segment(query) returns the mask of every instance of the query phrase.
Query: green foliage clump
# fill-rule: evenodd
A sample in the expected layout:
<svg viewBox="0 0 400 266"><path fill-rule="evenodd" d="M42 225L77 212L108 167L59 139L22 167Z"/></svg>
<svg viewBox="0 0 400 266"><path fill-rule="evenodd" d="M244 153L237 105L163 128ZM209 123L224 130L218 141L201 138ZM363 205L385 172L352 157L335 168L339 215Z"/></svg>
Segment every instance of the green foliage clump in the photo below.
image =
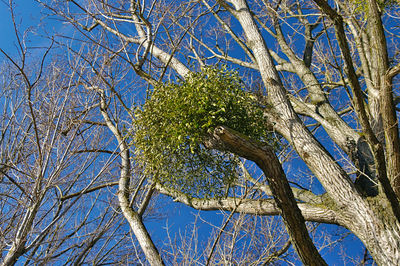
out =
<svg viewBox="0 0 400 266"><path fill-rule="evenodd" d="M357 13L361 13L367 16L369 12L369 6L368 1L364 0L351 0L356 6L355 12ZM386 8L389 8L395 5L397 5L399 4L399 0L378 0L377 3L380 9L383 10ZM367 18L366 16L365 19Z"/></svg>
<svg viewBox="0 0 400 266"><path fill-rule="evenodd" d="M233 155L218 151L206 149L202 144L217 126L222 125L229 127L253 139L266 140L266 132L263 122L263 115L262 108L254 102L251 96L242 89L242 84L236 72L213 67L209 67L200 72L191 74L186 80L156 86L142 108L138 110L135 125L134 143L138 160L146 174L150 174L158 181L171 188L176 189L192 196L209 197L222 195L224 187L234 182L236 174L237 160Z"/></svg>

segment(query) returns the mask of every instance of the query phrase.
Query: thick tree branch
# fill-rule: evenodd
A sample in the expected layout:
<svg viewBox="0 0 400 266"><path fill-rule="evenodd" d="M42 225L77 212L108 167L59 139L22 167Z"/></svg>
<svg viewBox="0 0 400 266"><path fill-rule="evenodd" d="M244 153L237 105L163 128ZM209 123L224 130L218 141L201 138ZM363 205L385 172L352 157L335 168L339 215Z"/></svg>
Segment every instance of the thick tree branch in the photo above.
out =
<svg viewBox="0 0 400 266"><path fill-rule="evenodd" d="M146 33L143 29L141 24L145 24L135 12L135 10L131 10L132 14L131 18L131 22L134 23L139 36L137 37L132 37L127 35L123 33L118 29L114 28L106 23L109 19L113 25L114 19L110 17L104 21L96 17L96 15L91 12L80 5L76 1L72 0L70 1L75 5L91 18L94 22L94 24L101 26L105 30L127 43L133 43L145 48L148 53L151 51L151 54L161 61L163 63L172 67L179 75L183 77L187 75L190 71L186 66L175 57L164 51L154 44L148 37ZM78 26L83 29L87 28L69 14L65 14L61 13L61 15L73 24ZM50 9L54 10L51 6L45 5ZM138 67L136 68L140 70L142 68ZM145 74L140 72L139 74Z"/></svg>
<svg viewBox="0 0 400 266"><path fill-rule="evenodd" d="M241 213L253 215L270 216L280 215L281 213L273 199L240 199L231 197L218 199L210 199L192 198L183 193L167 188L159 184L156 184L156 190L163 194L174 198L174 201L182 203L198 210L212 211L213 210L220 210L231 211L236 209L236 213ZM324 204L313 206L315 205L304 203L297 203L304 217L307 221L340 225L340 217L333 211L323 205Z"/></svg>
<svg viewBox="0 0 400 266"><path fill-rule="evenodd" d="M279 76L276 70L265 41L261 35L257 26L254 21L245 1L234 1L237 6L236 16L241 24L250 45L254 52L260 71L263 81L268 93L268 100L273 109L266 110L265 114L267 118L271 123L275 123L275 129L287 139L291 143L298 153L318 178L332 198L343 208L347 208L356 202L359 202L359 195L347 174L340 167L307 129L296 114L287 96L287 92L283 86Z"/></svg>
<svg viewBox="0 0 400 266"><path fill-rule="evenodd" d="M275 21L274 26L276 33L276 38L282 50L289 59L295 72L303 82L309 94L310 105L314 105L315 112L311 113L313 118L320 122L334 142L347 154L352 157L355 147L349 143L357 143L360 136L346 123L343 120L333 108L329 102L327 97L320 83L305 61L299 58L287 42L284 34L278 21L278 18L275 14ZM303 21L305 25L307 33L306 37L312 38L311 34L312 26ZM304 53L312 53L312 46L306 47L307 51ZM291 97L292 104L297 100L297 104L302 100L293 99L295 97ZM310 39L306 41L310 44ZM306 56L311 57L311 54ZM306 60L311 60L310 58Z"/></svg>
<svg viewBox="0 0 400 266"><path fill-rule="evenodd" d="M215 17L222 27L224 29L228 32L235 41L243 50L252 61L254 61L254 57L251 51L244 42L240 39L226 22L221 18L205 0L201 0L201 1L208 9L213 15Z"/></svg>
<svg viewBox="0 0 400 266"><path fill-rule="evenodd" d="M385 33L378 4L376 0L368 0L369 6L368 26L370 27L373 37L373 50L378 59L376 63L378 67L378 73L380 84L377 84L379 88L380 102L380 108L382 117L383 127L385 135L385 146L388 165L387 166L387 174L390 181L397 196L397 204L400 197L400 143L398 121L393 97L392 86L392 79L388 73L390 72L389 67L389 60ZM391 191L387 191L386 187L384 192L391 193ZM398 214L397 218L400 218L400 214ZM390 193L387 197L391 197Z"/></svg>
<svg viewBox="0 0 400 266"><path fill-rule="evenodd" d="M104 91L101 90L100 107L101 113L110 130L114 135L118 142L121 153L121 170L119 182L118 198L122 212L129 223L131 228L135 235L149 263L155 266L164 265L159 253L142 221L141 217L138 212L132 209L129 198L129 192L130 176L131 176L129 147L122 135L111 119L107 111L107 105Z"/></svg>
<svg viewBox="0 0 400 266"><path fill-rule="evenodd" d="M394 190L393 189L388 178L387 173L384 150L381 144L374 133L370 124L368 118L365 108L365 104L362 89L354 69L353 62L343 26L343 18L333 9L329 5L325 0L313 0L321 9L325 13L330 17L333 22L335 27L335 31L339 46L346 66L346 70L353 93L353 101L356 112L360 120L361 125L365 134L366 139L371 147L374 158L379 180L387 197L391 204L392 209L398 221L400 221L400 205Z"/></svg>
<svg viewBox="0 0 400 266"><path fill-rule="evenodd" d="M325 261L321 257L313 243L309 235L306 227L304 218L295 200L293 193L287 180L284 172L278 159L271 148L261 143L257 143L226 127L220 126L215 129L213 134L205 144L207 148L229 151L242 157L250 160L256 163L262 170L269 183L270 188L275 201L281 213L288 232L299 255L303 262L308 265L326 265Z"/></svg>
<svg viewBox="0 0 400 266"><path fill-rule="evenodd" d="M324 203L324 198L321 196L316 195L313 193L309 191L292 187L291 188L295 199L301 203L306 203L312 205L323 205ZM272 197L272 193L270 187L266 185L260 184L255 179L251 178L247 179L254 184L254 189L258 189L265 193L267 195Z"/></svg>
<svg viewBox="0 0 400 266"><path fill-rule="evenodd" d="M239 21L246 36L249 46L252 50L258 64L261 76L268 93L269 102L272 107L265 112L266 117L270 122L275 123L275 129L291 143L306 164L319 180L330 196L338 208L343 211L343 217L347 217L352 230L363 232L362 238L372 240L367 242L369 250L376 250L376 246L374 242L377 238L375 231L376 225L374 212L367 202L363 200L362 196L357 190L346 172L341 168L327 151L315 138L304 125L294 111L287 97L287 92L283 86L270 55L265 40L261 34L258 27L255 23L246 1L242 0L231 0L236 10L234 15ZM373 254L378 257L382 257L379 250Z"/></svg>

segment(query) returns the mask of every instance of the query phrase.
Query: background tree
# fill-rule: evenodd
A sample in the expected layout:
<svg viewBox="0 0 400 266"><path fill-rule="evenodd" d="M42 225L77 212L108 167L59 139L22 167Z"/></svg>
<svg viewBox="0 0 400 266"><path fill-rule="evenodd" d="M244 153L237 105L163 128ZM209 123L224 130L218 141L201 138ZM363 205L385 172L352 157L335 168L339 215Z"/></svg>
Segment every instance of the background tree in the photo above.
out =
<svg viewBox="0 0 400 266"><path fill-rule="evenodd" d="M119 155L117 150L110 150L110 139L105 123L100 120L99 103L96 92L82 89L80 76L76 70L85 68L77 55L63 56L60 47L53 39L48 49L30 46L31 36L30 29L21 34L15 13L14 6L11 2L10 7L16 36L18 53L8 53L0 48L1 56L0 121L1 125L0 148L0 253L1 265L27 264L108 264L141 263L143 254L140 249L125 249L127 245L135 248L137 241L131 239L129 231L121 230L126 227L126 220L122 219L115 194L117 183L114 177L120 171L116 160ZM84 52L84 47L79 48Z"/></svg>
<svg viewBox="0 0 400 266"><path fill-rule="evenodd" d="M266 131L273 131L283 138L281 145L286 148L284 155L294 151L296 155L312 173L313 181L301 180L288 191L289 179L273 151L267 146L233 131L223 122L212 130L208 148L223 150L254 161L266 175L260 179L245 175L237 182L226 187L226 196L221 198L191 197L179 189L172 189L148 175L146 181L149 198L154 189L192 207L203 210L219 209L249 214L268 215L282 215L292 242L304 262L310 264L320 258L312 245L300 245L309 241L301 215L308 221L336 224L349 230L363 242L377 264L385 265L399 265L399 231L400 161L397 113L397 77L400 71L397 52L398 36L396 25L399 11L396 5L383 5L380 1L368 0L362 9L356 1L264 1L233 0L176 2L172 1L72 1L40 1L51 11L76 26L101 56L82 55L81 59L91 66L92 76L83 71L81 76L87 89L94 89L100 96L100 108L105 122L116 138L121 152L122 167L119 192L120 204L149 261L155 258L154 264L161 263L157 250L143 227L139 208L130 208L129 203L136 195L128 193L132 158L130 137L136 133L131 127L136 118L131 107L124 102L134 94L122 94L115 82L127 75L116 76L109 66L128 66L148 83L150 91L166 80L176 84L178 79L186 79L206 66L222 62L230 68L237 69L247 90L262 108ZM243 194L243 189L252 191Z"/></svg>

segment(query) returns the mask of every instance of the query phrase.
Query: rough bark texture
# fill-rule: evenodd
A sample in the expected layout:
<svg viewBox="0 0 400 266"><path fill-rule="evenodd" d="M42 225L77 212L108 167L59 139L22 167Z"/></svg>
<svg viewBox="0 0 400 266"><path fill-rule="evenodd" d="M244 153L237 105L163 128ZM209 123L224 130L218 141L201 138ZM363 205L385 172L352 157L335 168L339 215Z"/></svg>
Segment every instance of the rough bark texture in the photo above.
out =
<svg viewBox="0 0 400 266"><path fill-rule="evenodd" d="M264 83L267 90L269 101L274 108L266 114L275 125L276 130L284 136L292 145L310 169L318 178L335 203L337 208L343 210L343 219L347 220L348 228L355 232L366 245L378 263L385 265L397 265L400 261L398 246L397 229L393 231L382 230L384 222L378 218L367 202L361 196L348 176L323 147L305 127L295 113L287 97L287 93L283 87L263 37L253 19L247 4L244 0L232 1L231 2L236 8L231 11L240 23L245 33L248 44L252 50L255 57ZM370 128L360 101L358 109L363 119L365 128L370 130L367 135L370 142L379 145ZM389 196L392 207L396 214L396 201ZM393 222L392 227L397 228L397 222ZM375 156L383 150L378 148ZM390 192L391 188L386 186L386 192ZM357 86L358 81L354 80L354 85ZM378 168L385 165L378 164ZM377 170L383 172L382 168Z"/></svg>
<svg viewBox="0 0 400 266"><path fill-rule="evenodd" d="M375 163L376 171L381 185L390 203L394 214L400 222L400 206L394 190L389 181L387 171L389 170L386 165L384 150L382 145L375 134L368 119L363 98L363 93L354 68L349 46L347 42L343 25L343 18L323 0L314 0L321 9L331 18L334 23L336 35L343 58L346 66L346 70L353 93L353 104L354 106L367 141L371 148Z"/></svg>
<svg viewBox="0 0 400 266"><path fill-rule="evenodd" d="M242 199L239 203L236 198L210 199L205 199L189 197L185 194L174 190L169 189L159 184L156 184L156 189L161 193L173 197L175 201L180 202L196 209L208 211L213 210L222 210L231 211L235 210L240 213L255 215L266 216L280 215L281 211L277 206L274 200L260 199L255 200L253 199ZM297 204L305 220L307 221L331 224L342 225L340 218L334 211L325 206L323 201L319 201L314 204L298 203Z"/></svg>
<svg viewBox="0 0 400 266"><path fill-rule="evenodd" d="M389 61L385 34L377 1L373 0L368 0L369 16L368 23L372 36L372 49L377 59L376 61L378 78L375 85L379 89L380 103L380 109L382 117L383 127L385 138L386 155L388 164L387 165L387 174L389 179L398 198L400 198L400 145L398 125L392 89L392 80L387 77L389 66Z"/></svg>
<svg viewBox="0 0 400 266"><path fill-rule="evenodd" d="M208 141L206 146L209 148L214 148L229 151L242 157L254 161L263 171L267 179L273 196L282 216L289 235L302 262L306 265L327 265L318 252L309 235L305 225L305 221L297 204L285 174L279 161L272 149L266 145L252 141L236 132L221 125L215 129L211 140Z"/></svg>

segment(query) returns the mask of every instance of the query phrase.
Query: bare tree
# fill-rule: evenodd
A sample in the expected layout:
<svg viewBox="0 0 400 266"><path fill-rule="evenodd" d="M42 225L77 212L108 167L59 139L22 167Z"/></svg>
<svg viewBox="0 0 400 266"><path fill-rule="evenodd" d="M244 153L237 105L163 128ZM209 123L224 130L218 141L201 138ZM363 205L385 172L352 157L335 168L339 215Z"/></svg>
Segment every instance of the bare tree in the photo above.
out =
<svg viewBox="0 0 400 266"><path fill-rule="evenodd" d="M305 179L296 187L284 172L282 162L270 146L247 138L222 124L215 128L206 147L230 152L255 162L266 175L260 179L248 177L228 189L227 197L219 199L189 197L181 191L164 186L154 180L148 180L158 191L194 208L204 210L219 209L255 215L282 215L292 243L304 263L319 265L324 263L310 239L303 221L311 221L338 225L348 229L363 242L375 261L381 265L400 265L399 234L400 211L399 204L400 190L399 185L400 159L397 109L398 85L396 81L400 72L398 53L398 28L390 27L398 22L399 9L396 4L373 0L363 1L258 1L235 0L199 1L117 1L97 0L73 1L40 1L51 11L77 27L86 39L108 54L108 65L124 62L150 85L156 87L161 82L187 78L192 72L201 71L202 67L222 62L240 73L249 91L263 108L266 130L272 130L284 139L282 144L296 153L323 188L323 194ZM124 167L121 173L120 194L120 206L127 204L130 195L126 191L130 177L129 147L127 141L129 134L121 135L123 124L116 113L111 123L105 114L106 106L102 103L103 117L118 141ZM153 264L161 263L157 252L147 236L143 239L137 231L143 250L150 249L153 253L146 253L149 261L156 259ZM116 98L119 94L112 83L103 78L102 84L96 85L101 95L107 89ZM242 198L236 187L248 187L248 181L253 185L249 188L260 196ZM102 71L104 63L90 62L99 80L107 74ZM125 216L130 220L139 213L126 208Z"/></svg>
<svg viewBox="0 0 400 266"><path fill-rule="evenodd" d="M242 214L232 216L228 211L223 222L224 228L218 225L210 224L214 228L210 234L214 236L203 242L199 238L200 233L198 229L200 223L210 223L203 219L200 214L197 215L194 223L186 228L184 232L180 232L179 235L168 231L168 240L164 251L166 260L168 264L177 265L203 265L208 262L211 265L264 265L282 261L290 261L292 253L287 251L291 247L291 243L285 233L281 222L276 219L268 217L251 216Z"/></svg>
<svg viewBox="0 0 400 266"><path fill-rule="evenodd" d="M142 250L126 249L126 245L137 246L136 240L132 240L125 221L122 217L116 198L118 181L115 177L119 172L118 162L119 152L111 149L110 135L104 122L98 122L100 117L98 110L100 105L98 93L84 89L81 79L77 70L83 67L79 56L73 55L66 57L62 55L54 41L48 49L37 50L29 48L29 32L21 35L12 14L17 40L18 56L13 56L0 49L2 55L0 100L1 124L0 149L0 251L1 265L28 264L47 264L62 263L78 265L87 263L100 264L138 263L142 255ZM14 7L11 2L10 8L13 13Z"/></svg>

